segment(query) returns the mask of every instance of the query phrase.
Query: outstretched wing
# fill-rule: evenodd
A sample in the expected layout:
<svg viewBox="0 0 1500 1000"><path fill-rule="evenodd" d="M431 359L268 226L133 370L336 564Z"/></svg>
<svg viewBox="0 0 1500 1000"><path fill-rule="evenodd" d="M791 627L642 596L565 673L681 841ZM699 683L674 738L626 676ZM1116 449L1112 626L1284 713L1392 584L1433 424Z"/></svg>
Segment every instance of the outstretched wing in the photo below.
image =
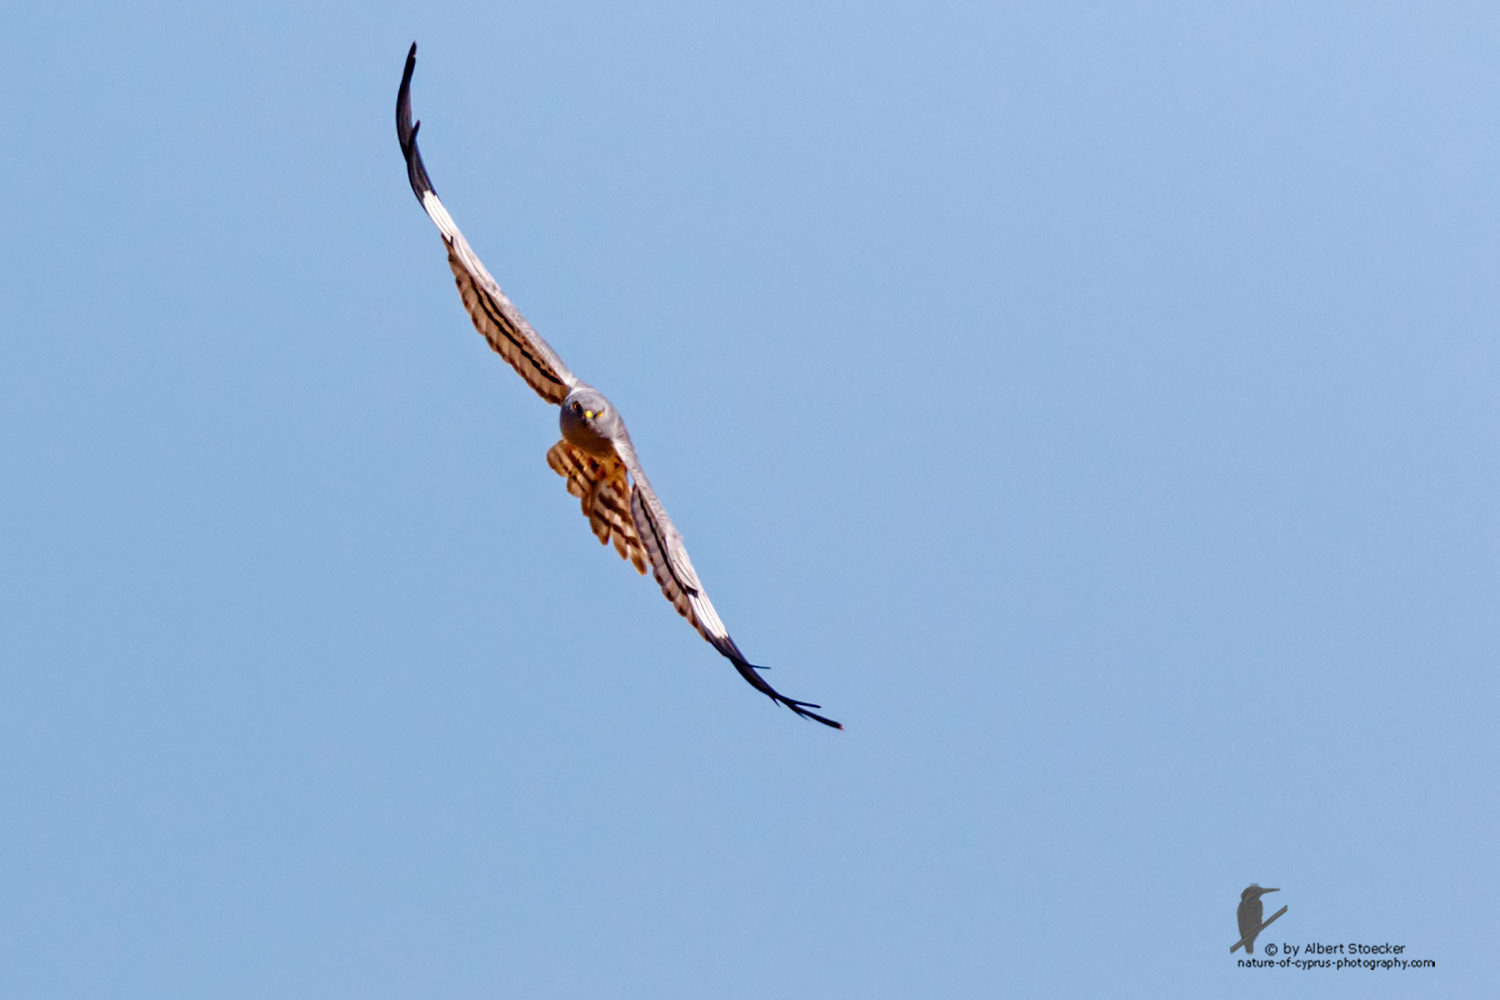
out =
<svg viewBox="0 0 1500 1000"><path fill-rule="evenodd" d="M549 403L559 404L578 381L549 345L538 335L493 279L468 243L437 196L426 171L416 141L420 122L413 122L410 105L410 85L415 65L416 46L414 42L407 58L396 109L398 137L406 162L411 186L422 207L437 226L448 249L449 263L464 305L476 327L494 349Z"/></svg>
<svg viewBox="0 0 1500 1000"><path fill-rule="evenodd" d="M582 511L602 544L612 542L618 554L632 563L640 574L646 573L646 553L632 520L629 503L630 489L624 465L615 458L593 456L563 439L557 442L547 453L547 462L553 470L567 479L567 492L580 499Z"/></svg>
<svg viewBox="0 0 1500 1000"><path fill-rule="evenodd" d="M820 705L795 700L781 695L761 677L759 671L766 668L749 663L727 631L698 579L680 535L634 459L633 451L627 451L626 461L634 481L630 496L631 519L651 561L654 577L668 600L697 630L703 637L731 662L746 681L776 702L785 705L798 715L841 730L842 724L808 710Z"/></svg>

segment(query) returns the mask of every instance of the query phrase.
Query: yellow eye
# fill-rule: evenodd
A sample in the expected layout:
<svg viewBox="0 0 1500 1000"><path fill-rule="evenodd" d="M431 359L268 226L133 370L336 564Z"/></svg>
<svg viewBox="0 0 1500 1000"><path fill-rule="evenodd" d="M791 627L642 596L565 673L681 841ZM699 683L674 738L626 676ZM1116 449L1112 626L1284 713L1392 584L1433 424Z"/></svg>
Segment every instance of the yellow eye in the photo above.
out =
<svg viewBox="0 0 1500 1000"><path fill-rule="evenodd" d="M586 418L591 419L595 416L595 412L591 410L585 410L584 414Z"/></svg>

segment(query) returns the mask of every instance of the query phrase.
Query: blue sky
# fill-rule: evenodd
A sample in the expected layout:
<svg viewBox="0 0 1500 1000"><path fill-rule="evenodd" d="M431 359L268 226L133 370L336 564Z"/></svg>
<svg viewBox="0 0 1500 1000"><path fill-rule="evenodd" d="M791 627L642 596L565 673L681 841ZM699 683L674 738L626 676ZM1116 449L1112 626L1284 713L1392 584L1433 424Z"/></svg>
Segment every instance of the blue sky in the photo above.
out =
<svg viewBox="0 0 1500 1000"><path fill-rule="evenodd" d="M51 6L12 13L0 73L8 100L0 419L0 993L13 997L722 997L1483 995L1496 987L1500 544L1500 283L1500 19L1492 5L883 5L267 4L237 10L168 4ZM727 625L783 692L822 703L846 734L803 722L756 694L623 563L598 545L544 459L557 419L479 339L459 307L437 235L406 188L391 112L411 40L421 45L413 98L435 186L499 282L574 370L612 396ZM1246 971L1228 953L1241 888L1278 885L1272 942L1394 942L1431 971Z"/></svg>

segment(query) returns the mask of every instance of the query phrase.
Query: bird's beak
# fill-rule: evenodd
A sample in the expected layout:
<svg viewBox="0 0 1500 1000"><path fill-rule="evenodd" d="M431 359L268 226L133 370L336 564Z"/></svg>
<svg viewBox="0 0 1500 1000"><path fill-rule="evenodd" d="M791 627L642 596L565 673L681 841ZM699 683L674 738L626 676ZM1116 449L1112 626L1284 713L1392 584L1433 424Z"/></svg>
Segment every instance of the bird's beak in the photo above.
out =
<svg viewBox="0 0 1500 1000"><path fill-rule="evenodd" d="M1279 888L1264 888L1261 890L1262 894L1266 893L1279 891Z"/></svg>

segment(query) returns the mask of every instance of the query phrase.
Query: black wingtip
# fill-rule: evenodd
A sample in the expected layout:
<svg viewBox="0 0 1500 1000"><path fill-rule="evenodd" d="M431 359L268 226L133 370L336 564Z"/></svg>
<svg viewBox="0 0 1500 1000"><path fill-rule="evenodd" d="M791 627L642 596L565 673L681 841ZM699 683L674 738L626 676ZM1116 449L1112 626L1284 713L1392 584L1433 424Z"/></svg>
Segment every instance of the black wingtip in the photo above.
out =
<svg viewBox="0 0 1500 1000"><path fill-rule="evenodd" d="M774 702L788 708L800 717L816 721L826 726L843 731L843 724L809 710L821 708L818 704L795 700L782 695L776 690L758 672L769 668L748 662L733 641L726 636L722 645L718 642L713 643L731 662L744 679L758 690L765 694Z"/></svg>
<svg viewBox="0 0 1500 1000"><path fill-rule="evenodd" d="M802 717L811 719L833 728L843 731L843 725L837 721L807 710L811 708L820 708L820 705L796 701L776 695L773 699L787 706L796 714Z"/></svg>
<svg viewBox="0 0 1500 1000"><path fill-rule="evenodd" d="M783 703L788 705L798 715L802 717L811 719L831 728L844 732L844 727L841 723L821 715L796 707L789 701L784 700Z"/></svg>
<svg viewBox="0 0 1500 1000"><path fill-rule="evenodd" d="M427 192L435 193L415 140L420 123L412 120L410 97L410 86L415 67L417 44L414 40L408 54L398 94L396 109L396 122L399 142L407 165L410 184L416 197L421 201Z"/></svg>

